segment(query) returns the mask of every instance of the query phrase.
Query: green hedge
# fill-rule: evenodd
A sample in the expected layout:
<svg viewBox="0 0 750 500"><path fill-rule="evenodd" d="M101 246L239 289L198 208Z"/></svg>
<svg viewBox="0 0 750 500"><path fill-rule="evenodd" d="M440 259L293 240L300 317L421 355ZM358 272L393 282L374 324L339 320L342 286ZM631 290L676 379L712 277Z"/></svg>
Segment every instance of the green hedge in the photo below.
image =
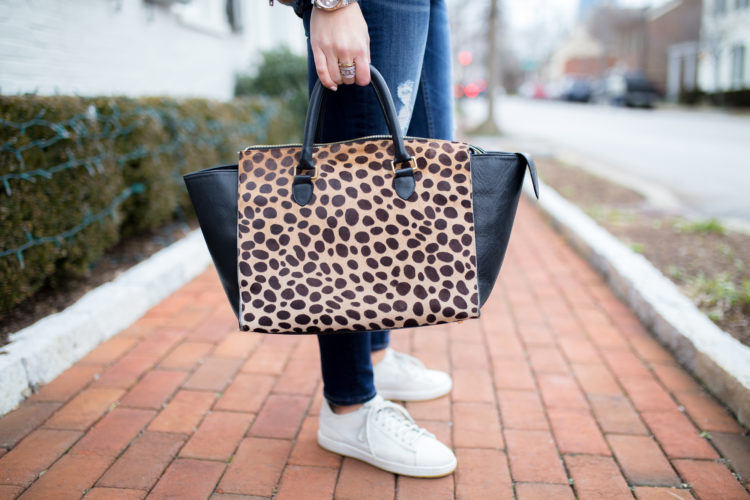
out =
<svg viewBox="0 0 750 500"><path fill-rule="evenodd" d="M750 89L745 89L741 90L733 90L724 92L718 96L713 97L716 99L722 104L729 107L745 108L750 107Z"/></svg>
<svg viewBox="0 0 750 500"><path fill-rule="evenodd" d="M236 162L237 151L250 144L298 142L302 124L290 123L286 102L264 98L245 98L226 103L195 99L100 97L96 98L19 96L0 96L0 314L5 313L46 284L57 288L72 277L85 275L97 259L122 238L161 226L180 212L189 209L189 202L181 177L185 173L217 164Z"/></svg>
<svg viewBox="0 0 750 500"><path fill-rule="evenodd" d="M683 104L694 105L707 103L716 106L732 108L746 108L750 107L750 89L744 89L740 90L735 90L713 93L708 93L698 90L683 92L679 97L679 102Z"/></svg>
<svg viewBox="0 0 750 500"><path fill-rule="evenodd" d="M282 99L287 105L290 112L288 117L296 123L303 123L307 111L308 97L307 57L294 54L287 46L283 45L262 53L262 60L253 74L240 74L236 76L235 87L235 97L262 95Z"/></svg>

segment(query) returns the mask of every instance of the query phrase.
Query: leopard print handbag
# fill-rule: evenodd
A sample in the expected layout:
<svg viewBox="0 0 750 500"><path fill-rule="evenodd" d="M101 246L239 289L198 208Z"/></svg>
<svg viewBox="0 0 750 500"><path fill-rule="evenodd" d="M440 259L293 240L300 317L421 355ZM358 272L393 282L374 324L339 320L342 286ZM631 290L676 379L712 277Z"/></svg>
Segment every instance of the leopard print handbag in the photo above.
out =
<svg viewBox="0 0 750 500"><path fill-rule="evenodd" d="M388 87L375 68L371 68L372 85L384 114L391 135L373 136L327 144L312 144L327 90L318 82L311 94L302 145L252 146L240 152L239 164L211 168L185 175L185 181L218 272L243 330L261 333L309 333L363 331L415 327L476 318L492 289L505 253L526 167L531 173L534 190L538 192L536 170L530 158L522 154L488 152L461 142L419 138L403 138Z"/></svg>

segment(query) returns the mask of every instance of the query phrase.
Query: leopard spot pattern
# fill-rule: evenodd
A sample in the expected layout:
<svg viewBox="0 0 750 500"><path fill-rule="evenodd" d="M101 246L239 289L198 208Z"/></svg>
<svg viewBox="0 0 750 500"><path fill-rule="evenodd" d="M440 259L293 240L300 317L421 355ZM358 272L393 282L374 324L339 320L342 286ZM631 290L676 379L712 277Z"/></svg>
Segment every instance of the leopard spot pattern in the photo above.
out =
<svg viewBox="0 0 750 500"><path fill-rule="evenodd" d="M241 297L240 323L243 330L264 333L305 333L359 331L420 326L473 318L479 316L469 150L466 144L449 141L421 139L405 139L406 150L416 159L416 191L405 201L393 191L390 164L394 149L391 140L365 139L316 146L313 153L318 169L312 200L303 208L291 200L291 183L300 154L300 147L249 148L241 152L238 173L238 273Z"/></svg>

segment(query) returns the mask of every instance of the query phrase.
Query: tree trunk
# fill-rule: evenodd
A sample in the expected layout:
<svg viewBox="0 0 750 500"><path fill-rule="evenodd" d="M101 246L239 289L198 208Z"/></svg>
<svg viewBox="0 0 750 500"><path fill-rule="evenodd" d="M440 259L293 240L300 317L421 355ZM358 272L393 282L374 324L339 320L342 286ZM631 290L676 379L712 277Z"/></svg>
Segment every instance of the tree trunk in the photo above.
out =
<svg viewBox="0 0 750 500"><path fill-rule="evenodd" d="M487 94L488 112L485 121L471 132L478 135L496 135L501 134L495 120L495 92L499 84L498 73L497 29L498 9L498 0L490 0L490 4L487 27L488 60L487 61Z"/></svg>

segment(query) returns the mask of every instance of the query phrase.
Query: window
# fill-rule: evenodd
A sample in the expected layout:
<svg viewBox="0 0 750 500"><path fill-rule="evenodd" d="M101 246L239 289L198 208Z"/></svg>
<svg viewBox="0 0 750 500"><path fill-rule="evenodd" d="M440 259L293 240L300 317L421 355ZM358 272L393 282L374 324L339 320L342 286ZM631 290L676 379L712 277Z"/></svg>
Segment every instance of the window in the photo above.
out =
<svg viewBox="0 0 750 500"><path fill-rule="evenodd" d="M227 21L231 28L232 32L237 33L241 33L243 29L242 18L242 12L240 2L239 0L226 0L225 9L227 17Z"/></svg>
<svg viewBox="0 0 750 500"><path fill-rule="evenodd" d="M740 10L748 8L749 5L750 7L750 0L735 0L735 8L736 10Z"/></svg>
<svg viewBox="0 0 750 500"><path fill-rule="evenodd" d="M726 13L727 5L727 4L726 0L715 0L714 7L714 16L718 16L722 15Z"/></svg>
<svg viewBox="0 0 750 500"><path fill-rule="evenodd" d="M240 15L236 9L230 14L227 3L214 0L158 0L159 2L171 4L171 9L176 15L182 25L214 36L224 36L240 30L239 18L232 19L230 16ZM238 23L236 25L232 24L234 22Z"/></svg>
<svg viewBox="0 0 750 500"><path fill-rule="evenodd" d="M745 57L746 51L744 45L739 44L731 48L731 87L737 89L743 88L745 83Z"/></svg>

